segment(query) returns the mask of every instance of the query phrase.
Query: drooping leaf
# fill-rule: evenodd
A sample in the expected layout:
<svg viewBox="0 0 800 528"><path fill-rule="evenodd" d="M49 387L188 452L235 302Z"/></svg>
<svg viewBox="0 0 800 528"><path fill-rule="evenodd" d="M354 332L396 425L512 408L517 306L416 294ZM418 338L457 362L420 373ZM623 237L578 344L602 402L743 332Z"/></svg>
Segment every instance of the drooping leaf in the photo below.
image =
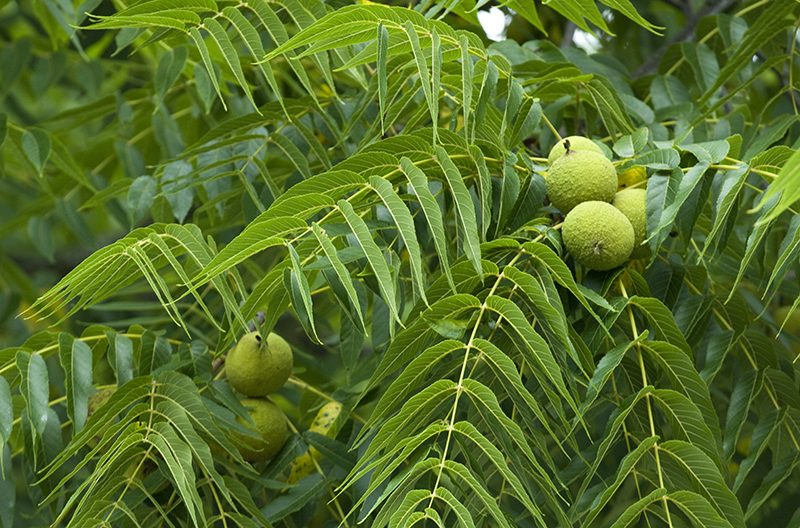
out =
<svg viewBox="0 0 800 528"><path fill-rule="evenodd" d="M8 383L4 377L0 377L0 443L5 454L5 450L12 430L14 414L13 411L13 403L10 389ZM11 469L6 464L5 455L2 459L3 464L0 467L0 476L2 476L4 481L11 479L6 479L6 472Z"/></svg>
<svg viewBox="0 0 800 528"><path fill-rule="evenodd" d="M364 251L366 257L374 273L384 300L388 306L393 318L401 322L397 309L395 293L396 288L387 264L380 249L375 242L365 222L354 210L351 204L345 200L340 200L338 205L353 233Z"/></svg>
<svg viewBox="0 0 800 528"><path fill-rule="evenodd" d="M455 290L448 257L448 252L441 211L428 187L428 181L424 173L407 157L403 157L400 161L401 168L407 177L418 199L432 232L435 246L440 259L440 266L453 291Z"/></svg>
<svg viewBox="0 0 800 528"><path fill-rule="evenodd" d="M386 98L387 94L387 75L386 71L387 61L388 44L389 36L388 31L383 24L379 24L377 31L377 45L378 51L376 65L379 89L378 88L379 100L379 106L381 118L381 131L385 131L384 116L386 112L387 104Z"/></svg>
<svg viewBox="0 0 800 528"><path fill-rule="evenodd" d="M342 262L336 249L332 242L323 229L316 223L312 225L313 231L320 243L326 256L330 261L333 268L339 280L344 287L351 307L359 317L354 322L357 324L360 331L365 332L364 321L360 303L348 271Z"/></svg>
<svg viewBox="0 0 800 528"><path fill-rule="evenodd" d="M745 524L741 506L735 496L728 487L719 471L710 458L695 446L679 440L669 440L658 445L662 463L667 463L669 469L680 473L690 482L693 489L688 491L694 491L707 500L722 518L726 520L734 527L743 528Z"/></svg>
<svg viewBox="0 0 800 528"><path fill-rule="evenodd" d="M480 253L475 212L471 198L458 169L442 147L436 146L436 159L442 167L456 204L457 216L464 242L463 250L479 275L483 274L480 262Z"/></svg>
<svg viewBox="0 0 800 528"><path fill-rule="evenodd" d="M622 528L634 525L639 519L641 514L653 503L663 499L667 492L665 488L659 488L637 501L628 507L617 519L611 526L614 528Z"/></svg>
<svg viewBox="0 0 800 528"><path fill-rule="evenodd" d="M624 457L619 465L614 481L607 486L594 502L591 509L585 519L587 524L591 522L609 502L614 496L622 484L642 459L645 456L652 450L659 439L658 437L650 437L640 443Z"/></svg>
<svg viewBox="0 0 800 528"><path fill-rule="evenodd" d="M396 224L407 249L411 266L412 279L419 295L427 305L425 294L426 285L422 267L421 253L414 227L413 219L405 204L397 195L391 184L385 179L374 176L369 180L372 187L380 197Z"/></svg>
<svg viewBox="0 0 800 528"><path fill-rule="evenodd" d="M59 335L59 359L65 374L65 381L68 415L72 421L75 432L79 432L82 428L87 417L89 392L92 384L92 352L88 345L82 341L75 339L62 331Z"/></svg>
<svg viewBox="0 0 800 528"><path fill-rule="evenodd" d="M25 400L27 415L27 419L32 431L35 431L34 442L34 448L37 443L35 439L41 437L47 425L49 404L49 377L44 360L40 354L20 350L16 352L16 364L21 376L20 391Z"/></svg>
<svg viewBox="0 0 800 528"><path fill-rule="evenodd" d="M686 490L680 490L669 493L667 499L671 502L675 503L681 510L684 514L688 516L695 526L713 528L728 528L734 526L720 515L702 495Z"/></svg>
<svg viewBox="0 0 800 528"><path fill-rule="evenodd" d="M189 30L189 34L196 46L203 60L207 74L220 100L225 108L227 109L227 107L221 93L214 66L204 40L199 30L195 27L191 27Z"/></svg>

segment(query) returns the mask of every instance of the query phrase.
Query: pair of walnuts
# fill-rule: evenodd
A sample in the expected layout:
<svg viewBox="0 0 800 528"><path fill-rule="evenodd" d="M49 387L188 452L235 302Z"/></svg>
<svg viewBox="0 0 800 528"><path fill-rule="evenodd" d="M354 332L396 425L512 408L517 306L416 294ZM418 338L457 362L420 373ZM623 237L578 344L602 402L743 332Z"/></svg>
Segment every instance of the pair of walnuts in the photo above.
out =
<svg viewBox="0 0 800 528"><path fill-rule="evenodd" d="M265 341L258 332L250 332L242 337L226 358L225 367L228 380L236 391L248 397L241 401L256 427L246 422L240 417L236 418L237 422L258 433L260 438L233 432L235 436L246 445L239 449L244 459L250 462L262 462L273 458L280 450L286 441L287 433L287 420L280 408L275 403L263 397L275 392L285 384L291 374L293 363L293 357L290 345L281 337L271 332Z"/></svg>
<svg viewBox="0 0 800 528"><path fill-rule="evenodd" d="M587 268L601 271L615 268L629 259L646 258L650 253L650 248L642 243L646 237L646 191L642 189L628 189L618 192L618 178L615 168L595 143L585 137L571 136L561 140L551 150L548 157L550 168L547 173L546 186L551 203L566 215L561 231L564 244L575 260Z"/></svg>

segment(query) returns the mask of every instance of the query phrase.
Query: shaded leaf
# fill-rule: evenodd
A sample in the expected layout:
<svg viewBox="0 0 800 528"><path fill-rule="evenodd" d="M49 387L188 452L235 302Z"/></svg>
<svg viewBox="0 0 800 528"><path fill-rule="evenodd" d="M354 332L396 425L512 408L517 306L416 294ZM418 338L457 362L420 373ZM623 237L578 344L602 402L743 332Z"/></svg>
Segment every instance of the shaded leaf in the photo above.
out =
<svg viewBox="0 0 800 528"><path fill-rule="evenodd" d="M67 400L67 412L73 424L75 434L83 428L88 412L88 398L92 383L92 351L87 344L74 338L68 334L61 332L59 336L59 359L65 374L65 384Z"/></svg>

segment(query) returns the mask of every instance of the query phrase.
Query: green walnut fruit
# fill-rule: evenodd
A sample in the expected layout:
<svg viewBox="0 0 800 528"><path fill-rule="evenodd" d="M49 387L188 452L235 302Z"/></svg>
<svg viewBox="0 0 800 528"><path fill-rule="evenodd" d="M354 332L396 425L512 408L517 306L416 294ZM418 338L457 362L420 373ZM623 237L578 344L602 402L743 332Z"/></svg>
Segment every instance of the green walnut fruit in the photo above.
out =
<svg viewBox="0 0 800 528"><path fill-rule="evenodd" d="M641 244L646 238L646 225L647 221L646 210L646 189L628 189L617 193L612 203L612 205L621 211L629 220L634 230L634 248L630 256L631 259L635 259L646 258L650 256L650 246Z"/></svg>
<svg viewBox="0 0 800 528"><path fill-rule="evenodd" d="M293 357L290 345L281 337L273 333L269 333L265 343L258 332L251 332L243 336L227 357L225 366L228 380L237 391L248 396L265 396L276 391L285 384L291 374L293 363Z"/></svg>
<svg viewBox="0 0 800 528"><path fill-rule="evenodd" d="M251 429L260 435L260 439L244 435L234 431L234 435L247 445L239 448L243 458L249 462L263 462L271 459L280 451L286 441L287 431L287 424L285 416L278 406L269 400L257 398L248 398L240 401L248 410L249 416L253 420L255 427L239 417L236 418L237 422Z"/></svg>
<svg viewBox="0 0 800 528"><path fill-rule="evenodd" d="M557 159L558 159L569 150L586 150L598 153L603 154L602 150L599 146L589 139L581 136L569 136L561 140L555 145L551 149L548 156L548 162L551 167Z"/></svg>
<svg viewBox="0 0 800 528"><path fill-rule="evenodd" d="M565 214L570 212L574 207L583 202L590 201L611 202L616 194L618 183L618 179L614 166L604 155L586 150L569 150L564 155L557 159L548 171L546 181L547 193L552 204Z"/></svg>
<svg viewBox="0 0 800 528"><path fill-rule="evenodd" d="M561 229L564 245L577 261L586 268L603 271L617 267L628 259L633 249L635 235L630 221L616 208L609 203L598 201L587 201L576 206L566 217Z"/></svg>

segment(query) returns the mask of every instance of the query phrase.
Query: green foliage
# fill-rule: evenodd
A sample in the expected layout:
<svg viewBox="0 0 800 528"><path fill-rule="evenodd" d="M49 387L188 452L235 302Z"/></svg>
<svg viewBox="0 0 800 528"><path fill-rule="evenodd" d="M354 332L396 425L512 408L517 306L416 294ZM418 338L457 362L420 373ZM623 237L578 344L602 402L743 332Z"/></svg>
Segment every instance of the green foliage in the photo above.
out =
<svg viewBox="0 0 800 528"><path fill-rule="evenodd" d="M0 527L21 526L412 526L597 526L800 527L800 378L797 335L780 334L771 313L778 305L799 305L800 218L794 209L800 184L795 55L800 5L791 0L741 2L693 21L696 37L667 46L655 71L641 76L629 74L663 38L655 20L673 35L680 2L634 5L629 1L552 0L542 7L523 0L498 2L513 18L506 41L489 42L476 19L485 1L386 3L308 0L152 0L133 2L0 2L0 26L11 38L0 46L0 187L1 191L0 328L8 345L0 355ZM561 245L561 215L546 199L546 155L562 136L592 137L619 173L644 168L649 259L602 272L583 269ZM241 457L249 414L225 377L222 357L239 336L255 327L282 335L293 347L295 372L272 399L288 417L291 436L273 460L250 465ZM318 409L330 400L343 403L330 437L306 431ZM574 28L600 33L599 53L589 54L561 38ZM307 477L287 485L292 465L311 445L320 455ZM89 415L91 394L116 388L109 399Z"/></svg>

